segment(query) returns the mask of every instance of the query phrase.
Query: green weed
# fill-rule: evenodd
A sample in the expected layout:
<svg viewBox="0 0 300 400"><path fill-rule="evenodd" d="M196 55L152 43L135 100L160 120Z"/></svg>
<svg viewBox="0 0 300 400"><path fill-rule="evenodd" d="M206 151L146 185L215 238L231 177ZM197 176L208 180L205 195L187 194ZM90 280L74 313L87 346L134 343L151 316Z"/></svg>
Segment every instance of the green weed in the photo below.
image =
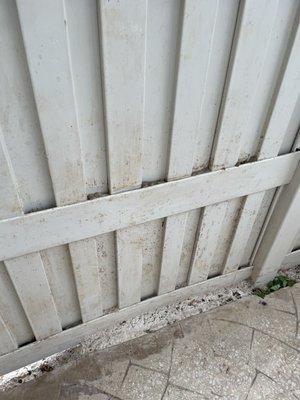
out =
<svg viewBox="0 0 300 400"><path fill-rule="evenodd" d="M262 298L266 297L265 296L278 290L285 287L289 287L293 286L296 282L296 281L287 277L283 275L278 275L280 276L277 276L271 281L267 284L265 288L258 288L254 289L253 293L258 296Z"/></svg>

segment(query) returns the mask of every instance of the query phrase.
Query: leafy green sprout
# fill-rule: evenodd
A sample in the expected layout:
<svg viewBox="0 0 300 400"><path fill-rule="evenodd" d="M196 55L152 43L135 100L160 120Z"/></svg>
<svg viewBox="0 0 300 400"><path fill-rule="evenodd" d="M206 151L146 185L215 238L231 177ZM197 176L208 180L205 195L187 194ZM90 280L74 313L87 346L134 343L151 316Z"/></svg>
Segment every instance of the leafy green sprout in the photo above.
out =
<svg viewBox="0 0 300 400"><path fill-rule="evenodd" d="M258 288L254 289L254 294L255 294L260 297L263 298L267 295L276 291L282 288L289 287L293 286L296 282L296 281L287 277L283 275L278 275L280 276L276 276L273 280L269 282L265 288Z"/></svg>

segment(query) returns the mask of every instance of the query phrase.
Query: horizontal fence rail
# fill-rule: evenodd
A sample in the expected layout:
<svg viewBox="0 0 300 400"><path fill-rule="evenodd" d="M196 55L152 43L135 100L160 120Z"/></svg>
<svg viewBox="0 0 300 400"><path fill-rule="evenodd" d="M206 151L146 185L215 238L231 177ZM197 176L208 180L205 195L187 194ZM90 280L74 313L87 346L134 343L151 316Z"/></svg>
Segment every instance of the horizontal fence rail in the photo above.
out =
<svg viewBox="0 0 300 400"><path fill-rule="evenodd" d="M294 267L300 265L300 250L294 250L286 255L282 263L282 267L285 268L289 268Z"/></svg>
<svg viewBox="0 0 300 400"><path fill-rule="evenodd" d="M206 173L174 182L165 183L142 189L105 197L88 202L78 203L70 206L58 207L48 210L0 221L1 234L0 239L0 258L3 260L62 244L68 243L135 225L170 215L179 213L208 205L285 185L291 181L300 160L300 152L267 160L243 165L218 171Z"/></svg>
<svg viewBox="0 0 300 400"><path fill-rule="evenodd" d="M2 0L0 6L0 279L0 373L5 373L80 342L86 336L123 320L191 296L198 295L250 278L260 283L273 276L280 266L296 265L299 259L300 229L293 217L298 211L296 199L298 195L300 104L299 100L300 68L299 0L162 0L44 0ZM284 246L280 245L282 234L290 223L294 223L293 232L285 235Z"/></svg>
<svg viewBox="0 0 300 400"><path fill-rule="evenodd" d="M259 162L251 163L214 172L210 172L173 182L165 183L146 188L104 197L94 200L63 207L58 207L48 210L0 221L1 234L0 239L0 258L4 260L47 248L71 242L140 224L160 218L231 199L274 188L287 184L291 181L300 159L299 152Z"/></svg>

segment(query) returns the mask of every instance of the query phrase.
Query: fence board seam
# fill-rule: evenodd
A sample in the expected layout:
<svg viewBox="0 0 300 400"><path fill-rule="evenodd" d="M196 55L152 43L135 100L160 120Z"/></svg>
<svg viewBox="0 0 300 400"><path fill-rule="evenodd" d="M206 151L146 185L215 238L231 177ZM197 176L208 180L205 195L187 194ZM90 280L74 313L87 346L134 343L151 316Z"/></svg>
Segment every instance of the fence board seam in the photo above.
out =
<svg viewBox="0 0 300 400"><path fill-rule="evenodd" d="M0 260L6 259L51 247L99 235L104 233L131 226L212 204L270 189L289 183L297 166L300 156L300 151L290 154L226 169L203 174L132 191L126 192L76 204L55 208L5 220L0 221Z"/></svg>

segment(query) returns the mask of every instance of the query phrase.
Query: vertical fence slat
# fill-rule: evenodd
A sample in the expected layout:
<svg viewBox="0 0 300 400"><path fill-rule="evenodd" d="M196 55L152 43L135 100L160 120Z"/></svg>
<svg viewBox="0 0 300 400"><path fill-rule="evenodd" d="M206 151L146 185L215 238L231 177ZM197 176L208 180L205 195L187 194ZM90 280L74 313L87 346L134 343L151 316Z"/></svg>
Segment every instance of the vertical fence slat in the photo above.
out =
<svg viewBox="0 0 300 400"><path fill-rule="evenodd" d="M218 236L215 236L217 231L219 235L224 220L227 207L227 203L220 203L213 206L205 207L201 214L200 219L201 223L198 227L198 230L196 236L196 244L193 250L191 262L191 267L189 272L188 283L192 284L206 280L209 272L211 261L218 245Z"/></svg>
<svg viewBox="0 0 300 400"><path fill-rule="evenodd" d="M19 200L16 192L15 192L13 183L10 178L10 174L9 169L7 165L3 150L3 145L0 148L0 203L0 218L4 218L7 216L4 210L8 210L8 215L13 216L18 215L19 211ZM4 322L0 316L0 352L1 355L14 350L18 347L16 342L11 333ZM2 314L2 302L0 302L0 315Z"/></svg>
<svg viewBox="0 0 300 400"><path fill-rule="evenodd" d="M75 88L72 73L72 56L70 52L67 17L63 2L54 1L46 5L33 0L30 8L21 1L17 2L19 15L34 93L44 141L47 153L51 177L57 205L61 206L86 200L85 176L82 163ZM92 238L84 241L69 244L82 318L84 322L102 315L102 309L100 291L100 280L96 247ZM89 259L85 258L89 252Z"/></svg>
<svg viewBox="0 0 300 400"><path fill-rule="evenodd" d="M5 261L7 270L16 290L36 338L38 340L44 339L61 331L61 326L48 281L43 265L41 257L39 253L34 253L21 257Z"/></svg>
<svg viewBox="0 0 300 400"><path fill-rule="evenodd" d="M0 54L0 86L1 90L0 103L0 118L2 131L14 169L14 173L18 182L19 194L22 201L23 211L26 213L54 206L54 196L46 158L45 158L43 141L40 135L39 122L35 107L30 78L28 73L26 57L24 50L22 36L19 24L17 9L15 1L0 1L0 35L1 39Z"/></svg>
<svg viewBox="0 0 300 400"><path fill-rule="evenodd" d="M102 303L100 287L100 282L96 243L94 239L86 239L79 242L70 243L69 247L71 256L78 294L83 323L101 316L103 312L102 307Z"/></svg>
<svg viewBox="0 0 300 400"><path fill-rule="evenodd" d="M101 76L97 1L69 0L64 0L67 25L69 48L72 61L72 74L76 97L77 113L81 144L81 150L83 163L87 194L93 194L96 192L107 193L107 176L105 136L101 84Z"/></svg>
<svg viewBox="0 0 300 400"><path fill-rule="evenodd" d="M24 213L32 212L55 206L55 199L42 136L31 83L16 4L15 0L0 2L0 35L1 39L0 54L1 63L0 85L2 94L0 98L0 119L2 123L3 134L9 153L18 185L18 190ZM53 295L57 310L61 320L62 326L68 326L81 319L80 314L69 254L67 260L64 256L68 251L65 245L60 247L48 249L40 252L49 284ZM27 340L23 334L18 336L18 343L29 342L34 337L30 329L23 329L23 332L27 332ZM17 296L12 287L10 291L10 304ZM24 327L23 320L19 312L19 318L15 319ZM24 313L20 303L17 308ZM57 278L58 284L56 286L53 277ZM10 326L8 320L4 318L5 322ZM16 330L21 333L20 329L20 325ZM10 278L7 284L11 285Z"/></svg>
<svg viewBox="0 0 300 400"><path fill-rule="evenodd" d="M17 349L18 347L17 343L15 339L7 327L0 315L0 355L3 355L13 351Z"/></svg>
<svg viewBox="0 0 300 400"><path fill-rule="evenodd" d="M116 232L116 247L117 255L118 277L118 300L119 308L123 308L136 303L140 302L141 298L142 267L142 256L141 239L138 235L139 232L132 229L124 229Z"/></svg>
<svg viewBox="0 0 300 400"><path fill-rule="evenodd" d="M299 56L300 46L300 30L298 26L292 47L282 79L278 90L274 95L274 99L267 124L266 130L258 154L258 160L273 157L277 155L288 129L289 123L299 99L299 89L296 83L299 79L300 73L300 60ZM244 244L248 241L250 235L258 213L262 204L265 193L263 192L248 196L243 200L243 205L232 241L228 251L224 266L224 272L230 272L237 269L240 265L243 255Z"/></svg>
<svg viewBox="0 0 300 400"><path fill-rule="evenodd" d="M18 295L37 340L45 338L61 331L61 326L45 272L41 257L39 253L34 253L25 256L5 261L5 265ZM5 193L12 203L5 211L5 203L1 203L1 210L0 214L4 217L8 217L23 214L21 202L20 202L12 168L5 144L1 132L0 135L0 153L1 177L5 185Z"/></svg>
<svg viewBox="0 0 300 400"><path fill-rule="evenodd" d="M193 167L193 157L203 98L205 91L207 72L213 45L213 38L219 1L204 2L192 0L187 0L184 4L180 51L173 121L167 180L179 179L191 175ZM162 294L175 290L188 212L168 217L165 224L161 265L158 294Z"/></svg>
<svg viewBox="0 0 300 400"><path fill-rule="evenodd" d="M0 315L19 345L30 342L34 339L34 335L32 330L19 298L16 292L8 273L4 262L0 262L0 291L1 295L0 310Z"/></svg>
<svg viewBox="0 0 300 400"><path fill-rule="evenodd" d="M277 2L258 2L244 1L241 6L239 13L234 41L225 85L223 98L214 146L211 166L212 170L231 167L235 165L239 158L243 129L252 105L255 100L255 88L263 63L266 52L266 44L269 40L274 18L276 14L276 8ZM227 213L228 202L207 207L201 218L193 253L189 278L189 285L205 279L210 268L213 257L217 248L220 244L219 240L222 226L219 220L223 221ZM207 246L205 238L210 238L211 246ZM200 272L203 267L205 271Z"/></svg>
<svg viewBox="0 0 300 400"><path fill-rule="evenodd" d="M295 222L300 220L300 163L290 184L288 184L282 192L272 214L261 243L253 262L254 268L252 278L258 286L266 283L275 276L285 257L289 252L299 230L299 226Z"/></svg>
<svg viewBox="0 0 300 400"><path fill-rule="evenodd" d="M232 239L225 257L223 269L223 273L228 273L238 269L241 263L243 256L243 252L245 248L245 245L250 236L252 228L259 213L261 205L265 196L265 192L259 192L247 197L242 200L242 204L239 213L238 218L233 235Z"/></svg>
<svg viewBox="0 0 300 400"><path fill-rule="evenodd" d="M14 178L14 174L12 174L12 166L8 154L6 146L1 130L0 131L0 191L0 219L11 218L15 217L22 214L22 206L20 198L16 189L16 183Z"/></svg>
<svg viewBox="0 0 300 400"><path fill-rule="evenodd" d="M299 11L297 19L297 27L294 38L292 42L290 53L287 57L287 62L282 79L279 86L277 93L275 93L273 106L270 111L269 119L267 125L267 129L262 141L258 154L258 160L260 160L272 157L278 154L285 135L288 129L290 120L299 99L299 88L297 84L299 80L300 72L300 58L299 60L300 42Z"/></svg>
<svg viewBox="0 0 300 400"><path fill-rule="evenodd" d="M99 2L100 29L102 50L104 93L104 98L106 113L106 129L108 150L109 182L110 194L140 187L142 180L142 140L144 116L144 93L147 9L147 0L138 1L128 0L123 2ZM120 230L116 232L116 239L118 278L118 301L120 309L140 301L141 297L142 263L142 241L137 228Z"/></svg>
<svg viewBox="0 0 300 400"><path fill-rule="evenodd" d="M300 128L297 134L296 138L293 144L293 149L291 150L295 151L299 151L300 149Z"/></svg>
<svg viewBox="0 0 300 400"><path fill-rule="evenodd" d="M160 295L171 291L175 289L177 278L179 265L182 249L186 224L188 213L182 213L167 217L165 221L161 265L159 280L158 295Z"/></svg>
<svg viewBox="0 0 300 400"><path fill-rule="evenodd" d="M176 89L172 131L168 171L167 180L174 180L190 176L193 168L193 159L195 144L201 113L203 100L206 88L206 81L210 59L214 44L214 35L216 26L219 4L219 0L213 0L209 2L193 0L187 0L184 4L180 48L178 56L178 69Z"/></svg>
<svg viewBox="0 0 300 400"><path fill-rule="evenodd" d="M243 4L239 14L239 18L237 28L237 33L233 44L232 55L229 67L228 78L225 84L225 91L224 100L221 106L219 123L215 140L211 166L213 170L234 166L238 161L240 153L240 148L244 126L250 113L252 104L255 102L255 88L259 79L267 52L268 43L271 38L272 29L277 11L278 0L270 1L252 1L246 0Z"/></svg>

